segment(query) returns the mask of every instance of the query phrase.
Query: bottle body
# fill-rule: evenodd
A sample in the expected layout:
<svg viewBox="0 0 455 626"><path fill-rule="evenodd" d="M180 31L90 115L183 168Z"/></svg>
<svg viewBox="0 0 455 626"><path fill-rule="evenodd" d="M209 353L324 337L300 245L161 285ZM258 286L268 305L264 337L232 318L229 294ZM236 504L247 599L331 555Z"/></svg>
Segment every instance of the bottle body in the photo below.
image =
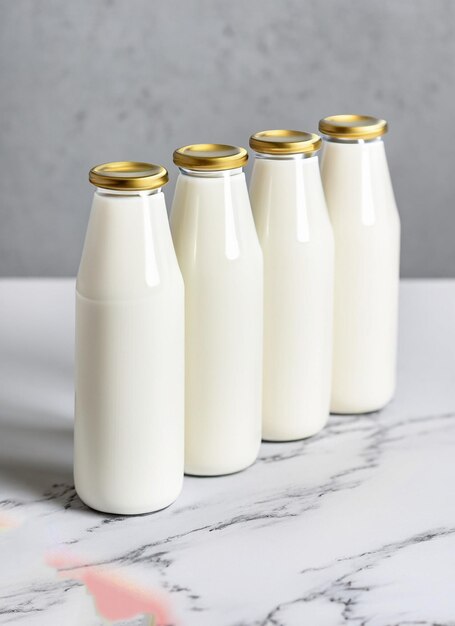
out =
<svg viewBox="0 0 455 626"><path fill-rule="evenodd" d="M176 251L185 284L186 359L185 410L185 472L197 475L221 475L238 471L253 463L257 456L261 437L262 316L262 256L255 230L244 175L240 170L204 174L183 173L179 174L171 215L171 226Z"/></svg>
<svg viewBox="0 0 455 626"><path fill-rule="evenodd" d="M333 253L333 237L321 182L317 155L306 158L299 155L293 158L256 158L250 185L250 194L255 222L264 257L264 362L263 385L263 439L281 441L310 437L325 426L329 413L332 347Z"/></svg>
<svg viewBox="0 0 455 626"><path fill-rule="evenodd" d="M85 503L98 510L120 514L146 513L163 508L175 500L181 489L183 477L184 381L184 296L183 283L172 244L163 194L159 191L153 194L129 195L95 192L77 283L76 306L76 389L74 474L76 490Z"/></svg>
<svg viewBox="0 0 455 626"><path fill-rule="evenodd" d="M337 413L362 413L380 409L390 401L395 391L398 308L400 236L400 222L396 206L383 143L380 138L370 141L326 141L322 161L322 178L335 240L334 342L331 411Z"/></svg>

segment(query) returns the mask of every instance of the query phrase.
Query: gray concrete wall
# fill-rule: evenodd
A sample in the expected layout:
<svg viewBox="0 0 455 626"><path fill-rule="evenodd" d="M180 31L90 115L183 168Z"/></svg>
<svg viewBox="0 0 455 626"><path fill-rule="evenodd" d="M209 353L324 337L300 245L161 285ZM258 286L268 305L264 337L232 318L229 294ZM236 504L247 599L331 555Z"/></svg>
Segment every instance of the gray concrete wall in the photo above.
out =
<svg viewBox="0 0 455 626"><path fill-rule="evenodd" d="M4 0L0 2L0 276L74 275L77 270L92 194L86 175L90 166L103 161L129 159L154 161L168 166L173 181L177 175L171 160L172 148L191 142L214 141L246 145L251 131L277 127L315 130L320 116L341 112L363 112L385 117L391 124L386 146L403 224L402 275L410 277L455 277L455 222L454 121L455 2L451 0L166 0L162 3L152 0ZM174 183L165 190L170 205Z"/></svg>

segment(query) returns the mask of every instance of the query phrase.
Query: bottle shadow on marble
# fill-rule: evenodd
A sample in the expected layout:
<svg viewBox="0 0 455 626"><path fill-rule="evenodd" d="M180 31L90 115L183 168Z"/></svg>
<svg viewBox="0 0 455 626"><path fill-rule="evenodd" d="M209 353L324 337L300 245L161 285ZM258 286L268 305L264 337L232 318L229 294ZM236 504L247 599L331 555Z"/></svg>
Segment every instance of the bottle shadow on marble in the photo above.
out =
<svg viewBox="0 0 455 626"><path fill-rule="evenodd" d="M72 420L65 416L57 415L40 408L22 408L18 406L9 406L0 400L0 507L15 508L25 504L48 501L52 501L65 508L85 508L75 495L72 470L73 436Z"/></svg>
<svg viewBox="0 0 455 626"><path fill-rule="evenodd" d="M2 336L0 343L0 507L9 509L36 502L52 501L63 508L85 508L75 494L72 469L73 449L73 374L72 355L60 355L56 349L46 351L35 345L21 345Z"/></svg>

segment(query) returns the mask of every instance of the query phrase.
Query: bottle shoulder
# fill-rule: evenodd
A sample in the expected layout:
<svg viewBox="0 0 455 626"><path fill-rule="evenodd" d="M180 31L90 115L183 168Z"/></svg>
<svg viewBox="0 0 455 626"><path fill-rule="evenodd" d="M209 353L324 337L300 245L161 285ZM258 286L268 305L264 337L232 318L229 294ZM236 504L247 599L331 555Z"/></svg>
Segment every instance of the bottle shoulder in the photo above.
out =
<svg viewBox="0 0 455 626"><path fill-rule="evenodd" d="M144 285L140 288L132 289L125 288L125 285L110 285L109 290L105 285L101 286L94 284L89 285L78 279L76 281L76 296L85 301L117 304L128 303L143 303L156 302L162 298L177 300L184 297L184 285L182 276L179 268L170 281L168 277L168 279L152 286L150 285Z"/></svg>

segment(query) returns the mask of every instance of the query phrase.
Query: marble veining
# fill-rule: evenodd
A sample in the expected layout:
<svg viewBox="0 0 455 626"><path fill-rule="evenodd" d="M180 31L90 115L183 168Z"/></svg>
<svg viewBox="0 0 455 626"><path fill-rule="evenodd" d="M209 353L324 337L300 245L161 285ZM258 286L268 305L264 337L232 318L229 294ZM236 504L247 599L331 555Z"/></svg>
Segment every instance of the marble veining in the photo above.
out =
<svg viewBox="0 0 455 626"><path fill-rule="evenodd" d="M77 497L72 480L72 364L73 281L2 281L0 287L3 306L0 331L0 624L49 625L153 624L152 615L158 615L161 624L188 626L446 626L455 625L455 597L453 579L455 559L455 456L455 282L403 282L401 289L400 346L397 395L392 403L381 412L357 416L331 416L327 428L313 439L283 444L263 443L258 461L245 472L222 478L186 478L182 495L174 505L156 514L133 517L111 516L90 511ZM115 598L124 598L129 608L114 619Z"/></svg>

